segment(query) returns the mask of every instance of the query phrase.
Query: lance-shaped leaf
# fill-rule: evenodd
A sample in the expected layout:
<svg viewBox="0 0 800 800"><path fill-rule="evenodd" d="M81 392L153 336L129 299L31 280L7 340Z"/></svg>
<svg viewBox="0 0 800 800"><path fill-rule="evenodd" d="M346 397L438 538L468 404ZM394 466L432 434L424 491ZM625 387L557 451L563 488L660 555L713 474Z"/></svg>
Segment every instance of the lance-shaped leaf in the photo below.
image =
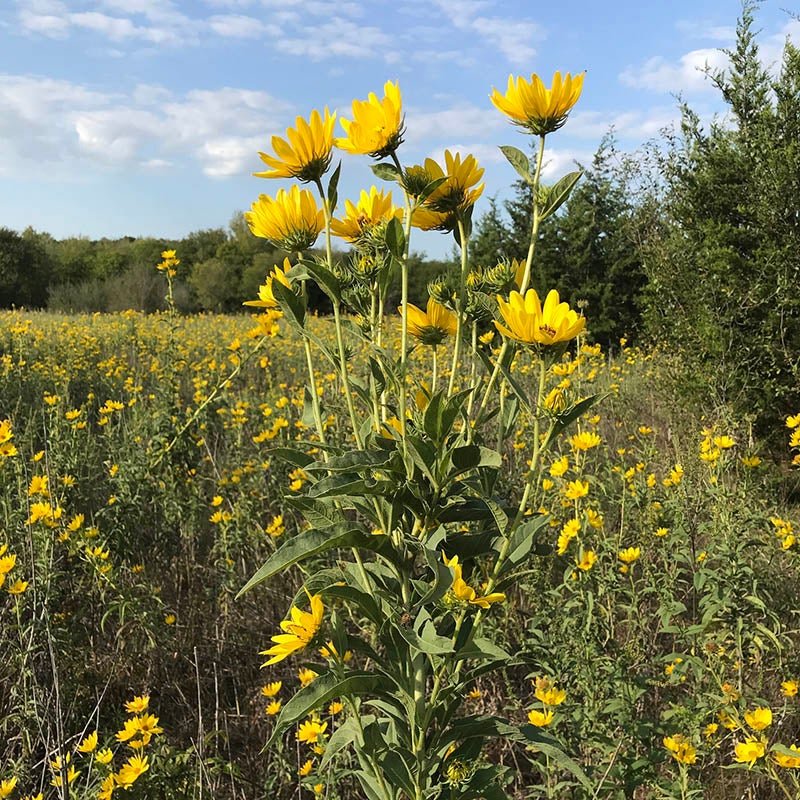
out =
<svg viewBox="0 0 800 800"><path fill-rule="evenodd" d="M345 524L341 524L325 530L308 530L292 538L270 556L264 564L238 593L237 598L269 578L314 555L339 547L355 547L372 551L392 560L396 559L396 554L388 536L375 536Z"/></svg>
<svg viewBox="0 0 800 800"><path fill-rule="evenodd" d="M327 190L327 196L329 208L329 212L332 216L338 203L338 185L341 172L341 160L330 178Z"/></svg>
<svg viewBox="0 0 800 800"><path fill-rule="evenodd" d="M379 692L386 680L374 672L353 672L343 679L330 672L316 678L313 682L293 696L282 708L276 722L275 727L267 744L267 748L291 726L309 715L315 710L332 701L347 696L357 696Z"/></svg>
<svg viewBox="0 0 800 800"><path fill-rule="evenodd" d="M572 405L557 415L554 420L542 449L546 450L550 445L572 422L585 413L602 398L599 394L595 394Z"/></svg>
<svg viewBox="0 0 800 800"><path fill-rule="evenodd" d="M301 329L304 327L306 308L304 299L296 294L290 287L287 287L277 280L273 280L272 285L272 292L282 311L290 323Z"/></svg>
<svg viewBox="0 0 800 800"><path fill-rule="evenodd" d="M341 299L341 285L339 280L328 267L323 265L317 261L309 259L303 262L302 265L308 273L316 282L320 288L334 303L338 303Z"/></svg>
<svg viewBox="0 0 800 800"><path fill-rule="evenodd" d="M405 256L405 233L402 225L397 217L392 217L387 225L385 233L385 241L390 253L400 262Z"/></svg>
<svg viewBox="0 0 800 800"><path fill-rule="evenodd" d="M499 147L506 158L519 175L528 183L532 183L532 179L530 173L530 165L527 156L521 150L512 146L504 145Z"/></svg>
<svg viewBox="0 0 800 800"><path fill-rule="evenodd" d="M401 179L401 174L397 167L390 163L382 162L370 166L373 172L373 173L382 180L393 182L399 182Z"/></svg>
<svg viewBox="0 0 800 800"><path fill-rule="evenodd" d="M554 213L569 197L572 191L583 174L583 171L576 171L568 174L562 178L555 184L544 191L543 203L539 213L539 218L542 219Z"/></svg>

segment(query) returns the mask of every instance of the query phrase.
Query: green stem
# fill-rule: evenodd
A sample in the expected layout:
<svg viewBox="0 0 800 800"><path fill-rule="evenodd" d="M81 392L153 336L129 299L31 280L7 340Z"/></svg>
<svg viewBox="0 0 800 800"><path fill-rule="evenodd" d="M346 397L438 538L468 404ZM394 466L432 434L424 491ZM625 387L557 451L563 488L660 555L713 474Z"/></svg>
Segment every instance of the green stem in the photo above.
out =
<svg viewBox="0 0 800 800"><path fill-rule="evenodd" d="M540 139L535 172L532 185L533 201L533 209L531 235L524 273L521 285L519 290L520 294L524 295L530 283L534 253L537 240L540 221L538 195L538 191L541 174L545 144L545 135L541 135Z"/></svg>
<svg viewBox="0 0 800 800"><path fill-rule="evenodd" d="M461 270L458 295L457 324L447 396L451 397L453 393L455 377L457 372L461 346L462 332L465 316L466 296L466 283L468 264L468 237L462 220L459 216L458 223L459 237L461 248Z"/></svg>
<svg viewBox="0 0 800 800"><path fill-rule="evenodd" d="M411 202L407 190L403 187L405 210L404 221L405 225L404 230L405 235L403 259L401 266L401 343L400 396L399 400L401 429L403 437L403 446L405 451L405 433L407 409L407 388L406 384L408 347L408 261L412 216ZM403 170L396 152L392 151L392 158L397 169L402 174Z"/></svg>

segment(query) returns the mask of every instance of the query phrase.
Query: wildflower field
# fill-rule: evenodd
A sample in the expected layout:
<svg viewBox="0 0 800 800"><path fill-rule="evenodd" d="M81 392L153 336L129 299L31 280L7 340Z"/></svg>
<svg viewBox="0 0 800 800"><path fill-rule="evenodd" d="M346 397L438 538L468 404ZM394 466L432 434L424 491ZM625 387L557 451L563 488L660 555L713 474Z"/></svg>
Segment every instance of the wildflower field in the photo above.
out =
<svg viewBox="0 0 800 800"><path fill-rule="evenodd" d="M24 310L0 311L0 799L173 798L376 800L655 800L800 798L800 558L795 529L800 523L800 398L797 393L796 298L781 305L789 280L770 293L770 319L752 322L746 369L728 371L759 403L719 402L719 364L667 336L633 347L623 337L604 350L593 333L592 302L565 302L537 264L541 223L554 219L584 175L579 169L546 186L541 177L546 149L580 98L585 74L555 73L551 83L513 76L489 97L531 150L500 146L530 196L526 247L480 263L471 258L472 218L485 173L474 156L450 151L412 166L401 162L405 125L399 82L352 104L351 119L315 109L272 143L258 178L291 180L290 188L259 196L245 216L251 232L288 256L272 267L240 316L180 315L175 301L182 254L167 248L153 271L163 285L166 312L62 315ZM410 241L415 227L454 236L454 268L429 283L424 308L409 302ZM370 159L380 185L340 203L334 150ZM770 350L764 342L769 323L782 333ZM331 314L317 315L314 297L323 297ZM334 236L352 247L336 257ZM399 308L386 299L399 284ZM728 350L723 326L715 343Z"/></svg>

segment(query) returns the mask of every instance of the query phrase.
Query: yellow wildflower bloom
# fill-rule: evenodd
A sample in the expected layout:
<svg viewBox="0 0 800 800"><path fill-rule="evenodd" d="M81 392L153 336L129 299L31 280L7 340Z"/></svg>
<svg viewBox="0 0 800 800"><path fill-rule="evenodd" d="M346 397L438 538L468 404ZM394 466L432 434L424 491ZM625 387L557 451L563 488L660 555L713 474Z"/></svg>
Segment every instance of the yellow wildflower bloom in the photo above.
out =
<svg viewBox="0 0 800 800"><path fill-rule="evenodd" d="M312 670L308 668L300 668L298 671L298 678L301 684L301 687L304 688L310 684L318 675L317 673Z"/></svg>
<svg viewBox="0 0 800 800"><path fill-rule="evenodd" d="M279 713L282 704L280 700L275 700L267 705L264 712L268 715L275 715Z"/></svg>
<svg viewBox="0 0 800 800"><path fill-rule="evenodd" d="M17 778L16 776L9 779L0 781L0 798L7 798L13 791L17 783Z"/></svg>
<svg viewBox="0 0 800 800"><path fill-rule="evenodd" d="M513 75L509 76L506 93L502 94L494 87L491 97L492 103L502 112L511 118L512 123L521 126L534 135L543 136L560 128L566 121L569 112L580 97L585 73L581 73L573 77L567 72L562 80L561 72L556 72L550 89L546 89L539 75L532 74L530 82L518 76L515 83Z"/></svg>
<svg viewBox="0 0 800 800"><path fill-rule="evenodd" d="M286 275L292 267L287 256L284 260L283 267L275 265L272 271L268 276L265 283L259 287L259 295L257 300L245 301L243 305L262 308L274 308L278 306L272 290L273 284L276 280L287 288L290 288L290 283ZM211 505L220 505L216 502ZM223 499L220 496L220 504Z"/></svg>
<svg viewBox="0 0 800 800"><path fill-rule="evenodd" d="M569 460L567 456L563 456L551 464L549 471L552 476L559 477L565 474L569 468Z"/></svg>
<svg viewBox="0 0 800 800"><path fill-rule="evenodd" d="M577 567L581 570L587 572L593 567L596 561L596 554L592 550L588 550L583 553L581 560L577 562Z"/></svg>
<svg viewBox="0 0 800 800"><path fill-rule="evenodd" d="M296 735L297 740L311 744L315 744L323 737L328 725L327 721L323 723L313 720L306 720L300 725Z"/></svg>
<svg viewBox="0 0 800 800"><path fill-rule="evenodd" d="M491 604L505 601L505 594L501 593L491 593L482 597L462 579L462 566L458 560L458 556L454 556L449 560L443 553L443 560L446 565L454 570L454 577L451 589L454 596L459 600L472 604L477 605L484 609L488 609Z"/></svg>
<svg viewBox="0 0 800 800"><path fill-rule="evenodd" d="M758 707L751 711L746 711L744 715L745 720L749 727L756 731L760 731L765 729L771 725L773 716L770 708L766 707Z"/></svg>
<svg viewBox="0 0 800 800"><path fill-rule="evenodd" d="M797 681L793 680L788 680L781 683L781 691L784 696L788 697L792 697L797 695L799 686Z"/></svg>
<svg viewBox="0 0 800 800"><path fill-rule="evenodd" d="M244 215L252 233L256 236L268 239L286 251L304 251L313 245L325 224L324 210L318 208L313 194L307 190L301 190L296 186L292 186L288 193L282 189L278 190L274 199L264 194L260 195L258 200L252 203L251 210Z"/></svg>
<svg viewBox="0 0 800 800"><path fill-rule="evenodd" d="M271 141L275 156L259 152L262 161L272 169L264 172L254 173L255 177L272 178L294 178L302 182L318 181L330 166L336 114L331 115L327 107L324 108L324 119L316 109L312 112L309 123L301 116L296 117L296 128L288 128L286 134L288 141L277 136L273 136Z"/></svg>
<svg viewBox="0 0 800 800"><path fill-rule="evenodd" d="M792 769L800 768L800 750L796 745L792 744L788 749L798 754L795 756L774 752L774 757L777 764L783 768Z"/></svg>
<svg viewBox="0 0 800 800"><path fill-rule="evenodd" d="M566 698L566 694L565 690L554 687L546 688L537 688L535 695L537 699L547 706L557 706L564 702Z"/></svg>
<svg viewBox="0 0 800 800"><path fill-rule="evenodd" d="M101 784L100 791L98 794L98 800L111 800L114 791L116 787L116 777L114 773L108 774Z"/></svg>
<svg viewBox="0 0 800 800"><path fill-rule="evenodd" d="M149 765L147 756L135 755L128 759L128 760L119 771L116 776L116 782L121 787L127 789L136 782L141 775L149 769Z"/></svg>
<svg viewBox="0 0 800 800"><path fill-rule="evenodd" d="M313 764L311 760L306 760L303 765L299 768L298 773L299 777L305 777L309 775L313 768Z"/></svg>
<svg viewBox="0 0 800 800"><path fill-rule="evenodd" d="M303 649L309 644L321 626L324 612L322 601L319 595L312 596L305 590L310 602L311 609L310 613L302 611L295 606L291 610L291 619L282 621L280 626L284 633L271 637L274 645L260 654L271 656L262 666L266 666L279 662L292 653Z"/></svg>
<svg viewBox="0 0 800 800"><path fill-rule="evenodd" d="M412 220L412 225L423 230L453 230L457 227L458 219L477 202L484 188L484 183L479 183L484 173L484 169L480 168L474 156L468 154L463 160L460 153L453 154L446 149L444 170L434 159L427 158L422 169L429 180L445 179L426 199L422 207L415 211Z"/></svg>
<svg viewBox="0 0 800 800"><path fill-rule="evenodd" d="M331 232L349 242L356 242L367 232L379 225L393 218L403 219L404 210L393 205L391 192L378 191L376 187L372 186L369 193L362 190L357 204L353 204L350 200L345 200L345 216L341 218L334 218L331 222Z"/></svg>
<svg viewBox="0 0 800 800"><path fill-rule="evenodd" d="M564 490L565 497L570 500L576 500L589 494L589 483L581 480L576 480L568 483Z"/></svg>
<svg viewBox="0 0 800 800"><path fill-rule="evenodd" d="M664 745L670 752L675 759L681 763L688 764L695 764L697 753L695 748L687 740L684 736L679 734L672 737L666 737L663 739Z"/></svg>
<svg viewBox="0 0 800 800"><path fill-rule="evenodd" d="M581 317L564 302L560 302L559 293L555 290L550 290L542 307L536 290L530 288L524 296L513 290L507 303L502 297L496 297L505 326L495 320L494 325L504 336L524 343L548 346L573 339L582 331L585 325L585 319Z"/></svg>
<svg viewBox="0 0 800 800"><path fill-rule="evenodd" d="M83 753L91 753L96 749L98 741L98 735L97 731L94 731L85 738L78 746L76 751Z"/></svg>
<svg viewBox="0 0 800 800"><path fill-rule="evenodd" d="M619 552L618 556L620 560L627 564L631 564L640 558L641 552L639 547L630 547Z"/></svg>
<svg viewBox="0 0 800 800"><path fill-rule="evenodd" d="M275 697L280 690L282 686L282 681L275 681L277 682L272 682L262 687L261 694L266 697Z"/></svg>
<svg viewBox="0 0 800 800"><path fill-rule="evenodd" d="M387 81L384 86L384 97L379 99L374 93L370 93L366 101L354 100L352 104L353 120L339 119L347 137L334 139L335 146L352 154L370 155L375 158L382 158L395 152L401 143L403 134L402 101L399 83Z"/></svg>
<svg viewBox="0 0 800 800"><path fill-rule="evenodd" d="M106 765L110 763L113 758L113 753L110 748L104 748L96 752L95 760L101 764Z"/></svg>
<svg viewBox="0 0 800 800"><path fill-rule="evenodd" d="M431 297L428 299L426 311L424 312L413 304L408 304L407 320L408 332L426 345L438 345L448 335L455 335L457 328L457 320L455 315Z"/></svg>
<svg viewBox="0 0 800 800"><path fill-rule="evenodd" d="M340 713L343 709L343 704L339 701L332 701L328 707L328 711L329 715L334 716Z"/></svg>
<svg viewBox="0 0 800 800"><path fill-rule="evenodd" d="M570 439L570 443L574 450L579 451L585 451L598 446L601 442L601 438L598 434L591 432L582 432L572 436Z"/></svg>
<svg viewBox="0 0 800 800"><path fill-rule="evenodd" d="M148 694L141 696L134 696L133 700L125 702L125 711L130 714L140 714L147 710L150 698Z"/></svg>
<svg viewBox="0 0 800 800"><path fill-rule="evenodd" d="M9 594L14 595L20 595L24 593L27 589L30 582L17 579L8 589ZM3 578L6 576L2 576Z"/></svg>
<svg viewBox="0 0 800 800"><path fill-rule="evenodd" d="M529 711L528 716L529 723L537 727L546 727L552 723L554 716L554 712L549 709L544 711L538 710L533 710Z"/></svg>
<svg viewBox="0 0 800 800"><path fill-rule="evenodd" d="M752 767L758 759L765 755L766 747L765 742L761 740L751 738L743 742L737 743L735 747L735 761L739 763L747 763Z"/></svg>

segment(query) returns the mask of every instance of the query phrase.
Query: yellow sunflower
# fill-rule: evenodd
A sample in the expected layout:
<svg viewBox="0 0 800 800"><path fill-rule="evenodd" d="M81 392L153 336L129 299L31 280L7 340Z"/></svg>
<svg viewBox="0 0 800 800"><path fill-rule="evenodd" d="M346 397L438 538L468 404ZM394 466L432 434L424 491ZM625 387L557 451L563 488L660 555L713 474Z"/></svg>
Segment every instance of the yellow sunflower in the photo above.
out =
<svg viewBox="0 0 800 800"><path fill-rule="evenodd" d="M422 168L427 178L427 182L439 179L445 179L425 201L424 205L415 211L412 221L414 226L424 230L453 230L457 225L458 218L474 205L482 193L485 184L479 183L484 173L484 169L480 168L474 156L468 155L462 159L461 154L445 150L445 169L432 159L426 159Z"/></svg>
<svg viewBox="0 0 800 800"><path fill-rule="evenodd" d="M550 290L542 307L537 292L529 288L524 297L516 291L511 292L508 302L498 296L499 309L505 325L495 321L495 326L503 335L521 342L530 344L551 345L573 339L584 329L585 319L581 317L564 302L560 302L557 290Z"/></svg>
<svg viewBox="0 0 800 800"><path fill-rule="evenodd" d="M504 96L495 88L490 96L493 104L516 124L536 135L545 135L559 129L566 121L569 112L580 97L585 73L581 73L573 77L568 72L562 79L561 72L556 72L550 89L546 88L538 75L532 74L530 82L521 77L509 76L507 90Z"/></svg>
<svg viewBox="0 0 800 800"><path fill-rule="evenodd" d="M266 308L274 308L279 305L276 300L272 290L273 282L276 280L288 288L290 288L290 283L286 274L292 267L287 256L284 260L282 268L276 265L267 278L265 284L259 286L259 296L257 300L245 301L242 305Z"/></svg>
<svg viewBox="0 0 800 800"><path fill-rule="evenodd" d="M331 115L327 107L324 110L324 120L317 109L313 111L309 122L298 116L296 120L296 128L288 128L286 132L288 142L281 137L273 136L271 141L275 156L259 152L260 159L272 169L253 174L257 177L270 178L294 178L304 182L317 181L330 167L333 142L333 133L336 115Z"/></svg>
<svg viewBox="0 0 800 800"><path fill-rule="evenodd" d="M281 188L274 198L261 194L258 200L252 204L251 210L244 215L252 233L259 237L268 239L288 252L305 250L313 245L325 224L324 211L318 208L314 197L310 191L300 189L293 185L288 193Z"/></svg>
<svg viewBox="0 0 800 800"><path fill-rule="evenodd" d="M365 154L379 159L393 154L402 142L403 131L402 102L399 83L387 81L384 87L384 97L379 99L374 93L370 93L367 101L354 100L352 104L353 120L340 119L346 137L333 139L335 146L352 154Z"/></svg>
<svg viewBox="0 0 800 800"><path fill-rule="evenodd" d="M358 203L354 204L349 200L345 200L345 216L341 218L334 218L331 222L331 232L349 242L356 242L370 229L395 217L402 219L404 209L393 206L391 192L378 191L373 185L368 193L362 189Z"/></svg>
<svg viewBox="0 0 800 800"><path fill-rule="evenodd" d="M271 637L274 645L260 654L271 656L262 666L267 666L278 662L284 659L294 652L304 649L312 640L321 626L324 612L323 604L320 595L312 596L305 590L310 602L311 612L305 612L296 607L291 608L291 619L282 621L279 625L284 632Z"/></svg>
<svg viewBox="0 0 800 800"><path fill-rule="evenodd" d="M407 320L408 332L424 344L436 346L448 335L455 335L457 328L457 320L456 316L433 298L429 298L425 312L412 304L408 304L408 315Z"/></svg>

